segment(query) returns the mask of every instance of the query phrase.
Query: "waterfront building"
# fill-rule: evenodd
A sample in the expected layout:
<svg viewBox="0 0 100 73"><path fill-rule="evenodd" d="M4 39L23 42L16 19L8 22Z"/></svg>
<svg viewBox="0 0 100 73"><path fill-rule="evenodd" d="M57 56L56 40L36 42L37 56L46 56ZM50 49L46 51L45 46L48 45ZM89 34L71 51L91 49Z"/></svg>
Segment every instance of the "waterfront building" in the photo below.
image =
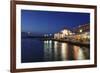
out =
<svg viewBox="0 0 100 73"><path fill-rule="evenodd" d="M89 24L84 24L84 25L79 26L74 29L73 32L65 28L59 32L58 32L54 34L54 37L55 39L68 39L68 40L72 40L73 41L89 42L90 41L90 25ZM73 32L74 32L74 33Z"/></svg>
<svg viewBox="0 0 100 73"><path fill-rule="evenodd" d="M64 29L59 32L54 34L54 38L57 39L61 39L66 38L71 35L73 34L70 30L66 29Z"/></svg>
<svg viewBox="0 0 100 73"><path fill-rule="evenodd" d="M77 40L85 42L83 41L85 41L89 42L90 40L90 24L86 24L79 26L76 28L75 28L74 32L75 30L76 35L74 35L74 39Z"/></svg>
<svg viewBox="0 0 100 73"><path fill-rule="evenodd" d="M74 32L79 34L80 33L89 32L90 30L90 24L83 24L85 25L80 25L74 29Z"/></svg>

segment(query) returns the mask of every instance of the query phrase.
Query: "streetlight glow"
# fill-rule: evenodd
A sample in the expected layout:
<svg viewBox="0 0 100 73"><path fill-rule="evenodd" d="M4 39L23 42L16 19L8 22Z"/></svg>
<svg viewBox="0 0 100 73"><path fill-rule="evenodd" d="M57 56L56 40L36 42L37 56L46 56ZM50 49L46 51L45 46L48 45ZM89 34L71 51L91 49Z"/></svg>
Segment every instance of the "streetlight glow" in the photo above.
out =
<svg viewBox="0 0 100 73"><path fill-rule="evenodd" d="M80 32L82 32L82 29L80 29Z"/></svg>

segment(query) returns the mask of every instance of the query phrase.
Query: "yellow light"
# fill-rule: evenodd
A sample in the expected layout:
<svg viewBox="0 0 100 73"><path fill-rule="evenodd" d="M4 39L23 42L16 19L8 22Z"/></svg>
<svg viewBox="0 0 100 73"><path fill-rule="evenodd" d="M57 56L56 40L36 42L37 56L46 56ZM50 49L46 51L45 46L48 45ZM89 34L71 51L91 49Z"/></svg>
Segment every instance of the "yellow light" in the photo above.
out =
<svg viewBox="0 0 100 73"><path fill-rule="evenodd" d="M82 32L82 29L80 29L80 32Z"/></svg>

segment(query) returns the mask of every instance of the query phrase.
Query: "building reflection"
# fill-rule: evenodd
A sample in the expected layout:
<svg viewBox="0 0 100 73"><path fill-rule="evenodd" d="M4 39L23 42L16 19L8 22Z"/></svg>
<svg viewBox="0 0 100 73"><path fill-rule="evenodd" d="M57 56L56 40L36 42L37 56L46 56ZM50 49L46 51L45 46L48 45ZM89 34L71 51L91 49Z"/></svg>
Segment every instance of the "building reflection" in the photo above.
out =
<svg viewBox="0 0 100 73"><path fill-rule="evenodd" d="M79 60L85 59L85 58L82 48L78 47L79 46L74 46L73 50L74 48L74 59Z"/></svg>
<svg viewBox="0 0 100 73"><path fill-rule="evenodd" d="M51 41L44 41L44 60L46 61L50 61L52 58L52 45Z"/></svg>
<svg viewBox="0 0 100 73"><path fill-rule="evenodd" d="M54 43L54 54L55 52L54 56L54 60L58 60L59 56L58 55L58 49L59 49L61 48L57 46L60 44L56 41Z"/></svg>
<svg viewBox="0 0 100 73"><path fill-rule="evenodd" d="M47 61L59 61L72 60L80 60L89 59L89 49L84 47L81 47L73 45L66 43L65 43L54 41L48 40L50 41L46 40L48 41L44 41L44 60Z"/></svg>
<svg viewBox="0 0 100 73"><path fill-rule="evenodd" d="M67 60L68 58L68 44L66 43L62 43L61 46L61 52L62 60Z"/></svg>

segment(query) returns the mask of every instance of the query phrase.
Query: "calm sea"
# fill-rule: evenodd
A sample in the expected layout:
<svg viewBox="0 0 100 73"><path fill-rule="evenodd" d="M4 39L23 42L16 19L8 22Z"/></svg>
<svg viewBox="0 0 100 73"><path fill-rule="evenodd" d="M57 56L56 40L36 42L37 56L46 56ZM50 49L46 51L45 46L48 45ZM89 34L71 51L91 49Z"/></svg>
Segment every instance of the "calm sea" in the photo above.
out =
<svg viewBox="0 0 100 73"><path fill-rule="evenodd" d="M22 38L21 43L21 61L22 63L26 62L24 63L31 62L41 62L56 61L60 61L75 60L85 60L90 58L90 49L86 47L82 47L66 43L49 40L46 40L44 41L38 38Z"/></svg>

